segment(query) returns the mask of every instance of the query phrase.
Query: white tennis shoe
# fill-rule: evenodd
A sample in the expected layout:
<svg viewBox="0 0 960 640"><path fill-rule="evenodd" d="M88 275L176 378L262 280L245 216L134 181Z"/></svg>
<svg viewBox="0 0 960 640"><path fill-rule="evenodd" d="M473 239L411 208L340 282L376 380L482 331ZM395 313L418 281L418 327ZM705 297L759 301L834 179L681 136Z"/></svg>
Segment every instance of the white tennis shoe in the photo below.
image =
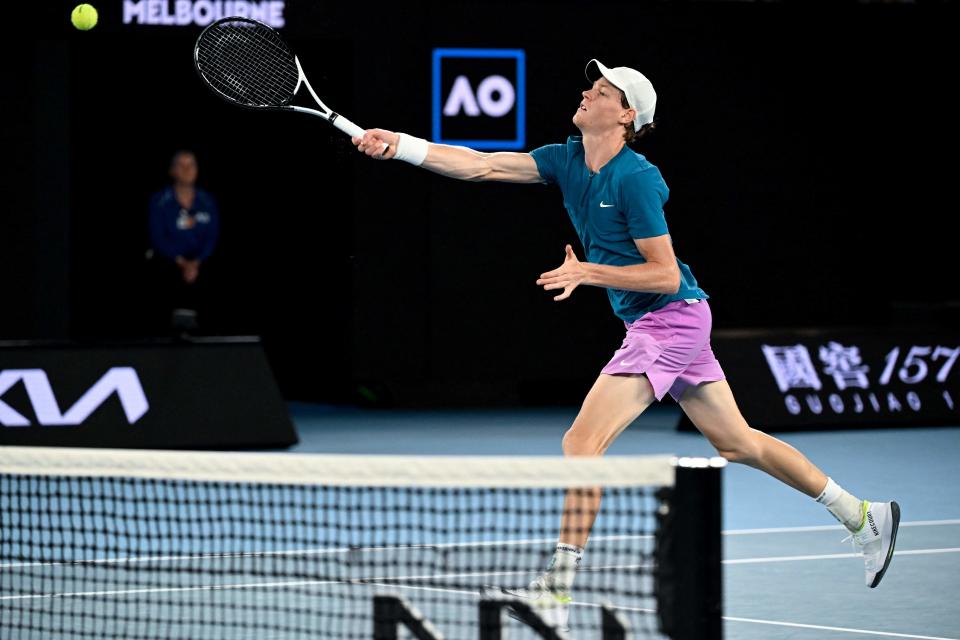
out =
<svg viewBox="0 0 960 640"><path fill-rule="evenodd" d="M568 592L560 591L551 587L548 573L533 580L527 588L512 589L491 587L485 588L484 595L512 599L527 603L541 618L546 623L557 631L565 633L569 631L568 623L569 605L573 600ZM511 617L518 617L511 612Z"/></svg>
<svg viewBox="0 0 960 640"><path fill-rule="evenodd" d="M865 582L868 587L875 588L881 581L892 559L900 520L900 510L897 502L881 503L871 503L863 501L864 521L860 530L844 539L844 541L852 539L854 548L863 553L865 565Z"/></svg>

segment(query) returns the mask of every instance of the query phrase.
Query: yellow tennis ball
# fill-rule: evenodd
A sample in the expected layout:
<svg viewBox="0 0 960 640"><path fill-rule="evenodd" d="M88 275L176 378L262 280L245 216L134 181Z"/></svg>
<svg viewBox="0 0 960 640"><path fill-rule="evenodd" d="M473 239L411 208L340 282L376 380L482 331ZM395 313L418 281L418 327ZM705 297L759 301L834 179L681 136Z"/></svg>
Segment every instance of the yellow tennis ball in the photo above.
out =
<svg viewBox="0 0 960 640"><path fill-rule="evenodd" d="M71 22L77 29L85 31L91 29L97 24L98 16L97 10L91 4L80 4L74 8L71 14Z"/></svg>

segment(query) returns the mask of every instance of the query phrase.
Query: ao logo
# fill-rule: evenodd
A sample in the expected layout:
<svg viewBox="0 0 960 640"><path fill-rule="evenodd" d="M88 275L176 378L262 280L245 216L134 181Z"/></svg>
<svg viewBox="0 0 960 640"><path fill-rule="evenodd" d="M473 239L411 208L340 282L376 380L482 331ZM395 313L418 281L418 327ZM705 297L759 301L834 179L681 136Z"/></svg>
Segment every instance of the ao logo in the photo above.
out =
<svg viewBox="0 0 960 640"><path fill-rule="evenodd" d="M525 52L521 49L433 49L433 62L432 130L434 142L487 150L519 150L525 147Z"/></svg>
<svg viewBox="0 0 960 640"><path fill-rule="evenodd" d="M508 79L500 75L492 75L481 81L475 95L467 77L462 75L456 78L443 110L444 116L455 116L463 111L466 115L474 117L479 116L481 112L492 117L503 117L512 109L515 103L515 89Z"/></svg>

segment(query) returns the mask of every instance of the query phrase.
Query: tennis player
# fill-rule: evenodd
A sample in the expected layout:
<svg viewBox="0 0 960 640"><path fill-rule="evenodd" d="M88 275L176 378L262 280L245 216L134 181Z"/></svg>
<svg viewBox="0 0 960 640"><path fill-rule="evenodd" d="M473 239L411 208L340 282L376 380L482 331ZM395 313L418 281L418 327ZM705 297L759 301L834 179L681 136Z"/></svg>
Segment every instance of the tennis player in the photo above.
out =
<svg viewBox="0 0 960 640"><path fill-rule="evenodd" d="M707 294L700 288L689 266L675 256L663 209L670 192L657 167L627 146L653 130L656 93L648 78L628 67L609 68L594 59L585 67L590 88L584 91L573 121L582 135L569 137L566 143L547 145L526 153L482 153L463 147L434 144L406 134L374 129L353 140L359 151L379 159L400 159L448 177L465 180L556 184L561 190L567 211L586 252L582 262L568 244L560 267L542 273L536 284L557 293L553 300L564 301L581 285L605 287L614 313L625 322L626 334L621 347L602 370L562 442L565 456L601 456L618 435L655 401L669 393L724 459L755 467L820 502L849 530L855 545L864 555L866 585L877 587L892 558L899 521L898 503L867 502L848 493L792 446L747 425L709 343L712 321ZM568 493L557 549L546 572L524 589L507 592L531 600L549 623L565 629L571 589L601 498L598 491L583 498Z"/></svg>

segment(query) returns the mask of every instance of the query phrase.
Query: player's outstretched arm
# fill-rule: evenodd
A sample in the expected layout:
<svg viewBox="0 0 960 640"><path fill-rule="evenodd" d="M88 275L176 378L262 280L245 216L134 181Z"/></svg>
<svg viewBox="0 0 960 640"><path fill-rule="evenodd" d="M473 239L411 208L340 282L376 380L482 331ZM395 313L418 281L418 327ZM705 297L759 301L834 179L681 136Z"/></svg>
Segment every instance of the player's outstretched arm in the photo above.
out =
<svg viewBox="0 0 960 640"><path fill-rule="evenodd" d="M543 182L533 158L530 154L509 152L483 153L465 147L436 144L404 134L378 129L372 129L365 132L362 138L351 138L359 151L378 159L401 159L444 176L471 181L499 181L519 183L539 183Z"/></svg>

